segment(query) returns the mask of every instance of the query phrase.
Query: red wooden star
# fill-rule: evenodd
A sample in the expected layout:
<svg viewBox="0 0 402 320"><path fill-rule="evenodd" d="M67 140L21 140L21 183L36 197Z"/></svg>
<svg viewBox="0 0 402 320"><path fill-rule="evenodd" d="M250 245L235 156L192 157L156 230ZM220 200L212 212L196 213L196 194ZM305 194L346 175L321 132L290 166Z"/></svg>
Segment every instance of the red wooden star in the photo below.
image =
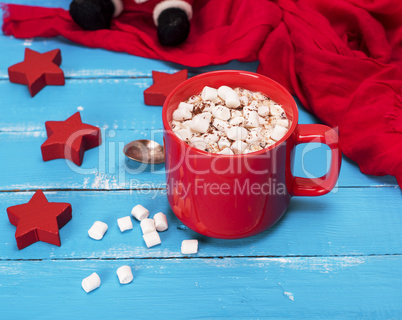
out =
<svg viewBox="0 0 402 320"><path fill-rule="evenodd" d="M45 122L48 139L42 144L41 148L43 160L46 161L63 158L70 160L79 166L82 164L84 153L87 150L99 146L101 143L101 136L99 128L88 124L82 123L80 113L77 112L65 121L49 121Z"/></svg>
<svg viewBox="0 0 402 320"><path fill-rule="evenodd" d="M64 203L48 202L45 196L41 190L36 191L36 192L28 203L17 205L7 208L7 212L10 223L17 227L15 235L17 245L20 250L38 241L42 241L59 246L61 245L59 230L71 220L72 216L72 209L70 203Z"/></svg>
<svg viewBox="0 0 402 320"><path fill-rule="evenodd" d="M162 106L166 98L175 87L187 79L188 75L188 71L185 69L180 71L173 74L165 73L156 71L152 71L153 83L151 86L144 91L144 101L146 105L157 106Z"/></svg>
<svg viewBox="0 0 402 320"><path fill-rule="evenodd" d="M61 51L58 49L52 50L41 54L26 47L24 61L11 66L8 69L9 78L10 82L27 85L30 93L33 98L45 85L65 85L64 73L59 67L61 63Z"/></svg>

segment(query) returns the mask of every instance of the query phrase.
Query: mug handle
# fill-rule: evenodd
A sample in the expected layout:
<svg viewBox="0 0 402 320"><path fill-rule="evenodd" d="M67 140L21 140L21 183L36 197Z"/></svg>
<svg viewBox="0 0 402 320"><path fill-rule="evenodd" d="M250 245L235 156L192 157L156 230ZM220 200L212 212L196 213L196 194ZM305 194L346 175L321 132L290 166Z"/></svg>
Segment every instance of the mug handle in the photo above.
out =
<svg viewBox="0 0 402 320"><path fill-rule="evenodd" d="M331 164L328 172L324 176L317 178L311 178L293 177L292 189L291 196L320 196L326 194L332 190L336 183L339 175L342 155L339 146L339 136L335 130L327 126L319 124L302 124L297 126L295 133L295 145L313 142L327 144L331 150Z"/></svg>

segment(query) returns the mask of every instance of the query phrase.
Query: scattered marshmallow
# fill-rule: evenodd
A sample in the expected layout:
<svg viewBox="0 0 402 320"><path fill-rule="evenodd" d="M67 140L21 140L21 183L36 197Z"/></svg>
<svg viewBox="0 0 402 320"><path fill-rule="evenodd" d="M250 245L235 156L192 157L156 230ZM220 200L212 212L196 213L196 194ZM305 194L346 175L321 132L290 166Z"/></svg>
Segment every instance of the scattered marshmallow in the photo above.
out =
<svg viewBox="0 0 402 320"><path fill-rule="evenodd" d="M189 129L185 128L185 129L178 130L175 132L178 137L182 140L186 141L190 141L190 140L194 135L194 133Z"/></svg>
<svg viewBox="0 0 402 320"><path fill-rule="evenodd" d="M289 123L288 119L278 119L277 124L278 125L282 126L286 128L288 128L289 124Z"/></svg>
<svg viewBox="0 0 402 320"><path fill-rule="evenodd" d="M91 275L87 277L82 280L82 288L88 293L94 290L100 286L101 284L101 280L98 274L96 273L92 273Z"/></svg>
<svg viewBox="0 0 402 320"><path fill-rule="evenodd" d="M156 231L156 229L155 224L153 219L147 218L142 220L141 219L140 226L142 230L142 233L145 234L150 233Z"/></svg>
<svg viewBox="0 0 402 320"><path fill-rule="evenodd" d="M121 232L123 232L127 230L133 229L133 226L132 221L130 216L127 216L117 219L117 222Z"/></svg>
<svg viewBox="0 0 402 320"><path fill-rule="evenodd" d="M190 139L190 143L195 147L201 150L205 150L207 147L208 143L201 137L193 137Z"/></svg>
<svg viewBox="0 0 402 320"><path fill-rule="evenodd" d="M227 130L227 137L232 140L246 140L248 133L247 129L246 129L242 127L233 126Z"/></svg>
<svg viewBox="0 0 402 320"><path fill-rule="evenodd" d="M181 253L184 254L194 254L198 252L198 240L194 239L190 240L183 240L181 246Z"/></svg>
<svg viewBox="0 0 402 320"><path fill-rule="evenodd" d="M149 248L157 245L161 243L161 240L159 235L157 231L152 231L154 232L150 232L143 235L143 238L145 242L147 247Z"/></svg>
<svg viewBox="0 0 402 320"><path fill-rule="evenodd" d="M270 110L269 106L265 105L261 105L263 106L258 107L258 113L261 117L265 117L269 115Z"/></svg>
<svg viewBox="0 0 402 320"><path fill-rule="evenodd" d="M283 108L279 105L273 102L272 102L270 106L270 115L276 116L280 116L283 112Z"/></svg>
<svg viewBox="0 0 402 320"><path fill-rule="evenodd" d="M215 118L213 121L212 125L218 130L224 132L225 132L228 126L228 122L224 121L220 119Z"/></svg>
<svg viewBox="0 0 402 320"><path fill-rule="evenodd" d="M229 121L230 125L235 126L242 126L245 122L245 120L243 116L238 116L233 118Z"/></svg>
<svg viewBox="0 0 402 320"><path fill-rule="evenodd" d="M132 214L136 219L140 221L146 218L148 218L149 214L149 210L148 210L141 205L139 204L132 208L131 214Z"/></svg>
<svg viewBox="0 0 402 320"><path fill-rule="evenodd" d="M218 142L218 144L219 148L223 150L224 149L228 147L230 147L231 143L229 139L225 137L221 137Z"/></svg>
<svg viewBox="0 0 402 320"><path fill-rule="evenodd" d="M119 267L116 272L117 275L120 283L122 284L126 284L130 283L133 279L133 276L132 271L130 266L125 265L120 267Z"/></svg>
<svg viewBox="0 0 402 320"><path fill-rule="evenodd" d="M231 88L227 86L222 86L218 88L218 96L222 98L225 102L226 106L229 108L237 108L240 106L240 102L238 94Z"/></svg>
<svg viewBox="0 0 402 320"><path fill-rule="evenodd" d="M219 101L218 97L218 93L217 89L206 86L202 89L201 96L202 100L207 101L207 100L211 101L215 103Z"/></svg>
<svg viewBox="0 0 402 320"><path fill-rule="evenodd" d="M156 230L161 232L167 230L168 228L168 223L167 218L165 214L161 212L157 213L156 213L153 218L156 229Z"/></svg>
<svg viewBox="0 0 402 320"><path fill-rule="evenodd" d="M288 131L287 128L284 127L280 125L276 125L272 132L271 137L272 140L278 141L284 137Z"/></svg>
<svg viewBox="0 0 402 320"><path fill-rule="evenodd" d="M91 228L88 231L88 235L93 239L97 240L101 240L106 232L108 228L108 226L106 223L99 221L95 221Z"/></svg>

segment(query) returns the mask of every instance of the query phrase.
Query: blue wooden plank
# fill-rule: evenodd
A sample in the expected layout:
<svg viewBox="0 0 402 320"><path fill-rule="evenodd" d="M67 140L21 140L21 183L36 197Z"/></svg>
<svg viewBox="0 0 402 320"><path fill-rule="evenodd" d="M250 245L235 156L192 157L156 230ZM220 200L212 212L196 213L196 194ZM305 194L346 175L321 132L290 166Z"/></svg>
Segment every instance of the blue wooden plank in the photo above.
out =
<svg viewBox="0 0 402 320"><path fill-rule="evenodd" d="M0 262L0 314L3 319L75 319L85 317L91 319L154 319L158 318L173 319L209 319L213 318L246 319L399 319L402 312L400 298L402 291L402 279L400 275L402 260L401 256L355 257L272 258L254 259L209 259L135 260L61 261ZM102 279L101 287L88 294L81 289L81 280L96 271ZM115 271L121 265L131 265L134 276L133 283L126 285L119 285Z"/></svg>
<svg viewBox="0 0 402 320"><path fill-rule="evenodd" d="M180 247L182 240L196 238L200 240L198 257L241 256L333 256L352 255L356 256L378 254L402 254L401 248L402 238L401 193L399 188L345 188L319 198L308 198L296 197L292 199L288 211L279 223L267 231L256 236L237 240L214 239L202 236L184 227L171 211L167 202L165 190L113 191L62 191L45 193L50 201L71 203L73 210L73 218L61 231L62 246L58 247L44 243L36 243L22 250L17 249L14 236L15 227L9 223L6 213L7 207L29 201L33 192L0 192L0 239L0 259L32 259L89 258L93 259L104 258L131 258L136 257L161 258L182 257ZM121 234L118 228L116 220L130 214L132 207L137 204L141 204L150 210L151 216L160 211L167 213L170 228L166 232L160 233L162 245L148 249L143 241L138 221L133 219L134 229ZM109 224L109 229L102 241L95 241L88 237L87 231L97 219Z"/></svg>

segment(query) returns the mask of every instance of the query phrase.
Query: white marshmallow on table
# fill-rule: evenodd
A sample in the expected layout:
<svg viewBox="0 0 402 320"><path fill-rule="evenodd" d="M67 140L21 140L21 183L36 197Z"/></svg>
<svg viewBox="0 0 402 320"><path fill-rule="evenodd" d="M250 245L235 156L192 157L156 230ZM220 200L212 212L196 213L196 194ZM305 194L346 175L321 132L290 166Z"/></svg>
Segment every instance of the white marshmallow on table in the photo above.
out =
<svg viewBox="0 0 402 320"><path fill-rule="evenodd" d="M211 101L215 103L218 102L218 93L217 89L211 87L205 86L202 91L201 94L201 96L202 100L207 101L207 100Z"/></svg>
<svg viewBox="0 0 402 320"><path fill-rule="evenodd" d="M218 145L220 149L222 149L226 147L230 147L231 143L228 138L224 137L221 137L218 142Z"/></svg>
<svg viewBox="0 0 402 320"><path fill-rule="evenodd" d="M131 213L136 219L140 221L146 218L148 218L149 214L149 210L148 210L141 205L139 204L135 206L134 206L131 212Z"/></svg>
<svg viewBox="0 0 402 320"><path fill-rule="evenodd" d="M218 88L218 96L222 98L225 102L226 106L229 108L237 108L240 106L240 102L238 94L231 88L227 86L222 86Z"/></svg>
<svg viewBox="0 0 402 320"><path fill-rule="evenodd" d="M117 222L121 232L123 232L127 230L133 229L133 226L132 221L130 216L127 216L117 219Z"/></svg>
<svg viewBox="0 0 402 320"><path fill-rule="evenodd" d="M216 106L213 110L212 115L216 118L226 121L230 119L231 115L230 109L226 107L222 106Z"/></svg>
<svg viewBox="0 0 402 320"><path fill-rule="evenodd" d="M91 275L87 277L82 280L82 288L88 293L99 287L101 284L101 280L98 274L96 273L92 273Z"/></svg>
<svg viewBox="0 0 402 320"><path fill-rule="evenodd" d="M108 228L108 225L105 223L101 221L95 221L91 228L88 231L88 235L92 238L96 240L101 240L106 232Z"/></svg>
<svg viewBox="0 0 402 320"><path fill-rule="evenodd" d="M161 243L161 240L159 235L157 231L152 231L154 232L147 233L143 235L143 238L145 242L147 247L149 248L157 245Z"/></svg>
<svg viewBox="0 0 402 320"><path fill-rule="evenodd" d="M194 105L190 103L182 102L181 101L178 107L178 109L186 109L192 112L194 107Z"/></svg>
<svg viewBox="0 0 402 320"><path fill-rule="evenodd" d="M276 125L273 130L271 135L271 139L277 141L284 137L288 130L288 129L280 125Z"/></svg>
<svg viewBox="0 0 402 320"><path fill-rule="evenodd" d="M263 105L258 107L258 113L261 117L265 117L269 115L270 110L269 106L265 105Z"/></svg>
<svg viewBox="0 0 402 320"><path fill-rule="evenodd" d="M244 140L247 138L248 134L248 130L242 127L234 126L227 130L227 137L232 140Z"/></svg>
<svg viewBox="0 0 402 320"><path fill-rule="evenodd" d="M184 254L194 254L198 252L198 240L194 239L190 240L183 240L181 246L181 253Z"/></svg>
<svg viewBox="0 0 402 320"><path fill-rule="evenodd" d="M245 118L245 126L249 128L255 128L259 127L259 116L257 112L255 111L250 111Z"/></svg>
<svg viewBox="0 0 402 320"><path fill-rule="evenodd" d="M156 231L155 223L153 219L147 218L142 220L141 219L140 226L142 230L142 233L145 234Z"/></svg>
<svg viewBox="0 0 402 320"><path fill-rule="evenodd" d="M208 130L209 126L209 121L202 117L201 118L201 114L199 115L198 115L193 118L190 126L193 131L201 133L205 133Z"/></svg>
<svg viewBox="0 0 402 320"><path fill-rule="evenodd" d="M282 126L286 128L288 128L289 124L289 123L288 119L278 119L277 124L278 125Z"/></svg>
<svg viewBox="0 0 402 320"><path fill-rule="evenodd" d="M245 121L244 117L242 116L238 116L233 118L229 121L229 123L230 125L235 126L243 125Z"/></svg>
<svg viewBox="0 0 402 320"><path fill-rule="evenodd" d="M234 153L229 147L225 147L225 148L218 152L217 152L218 154L227 155L233 155Z"/></svg>
<svg viewBox="0 0 402 320"><path fill-rule="evenodd" d="M191 111L190 110L185 108L180 108L182 109L176 109L173 113L173 120L181 121L189 119L191 119L192 115Z"/></svg>
<svg viewBox="0 0 402 320"><path fill-rule="evenodd" d="M116 272L117 275L120 283L122 284L126 284L130 283L133 279L133 276L132 271L130 266L125 265L120 267L119 267Z"/></svg>
<svg viewBox="0 0 402 320"><path fill-rule="evenodd" d="M220 119L215 118L213 121L212 125L218 130L221 131L225 132L228 126L228 122L224 121Z"/></svg>
<svg viewBox="0 0 402 320"><path fill-rule="evenodd" d="M168 228L168 223L167 218L165 214L161 212L157 213L153 217L156 229L156 230L161 232L167 230Z"/></svg>
<svg viewBox="0 0 402 320"><path fill-rule="evenodd" d="M241 154L247 148L247 144L244 142L240 140L235 140L231 146L232 151L236 154Z"/></svg>

